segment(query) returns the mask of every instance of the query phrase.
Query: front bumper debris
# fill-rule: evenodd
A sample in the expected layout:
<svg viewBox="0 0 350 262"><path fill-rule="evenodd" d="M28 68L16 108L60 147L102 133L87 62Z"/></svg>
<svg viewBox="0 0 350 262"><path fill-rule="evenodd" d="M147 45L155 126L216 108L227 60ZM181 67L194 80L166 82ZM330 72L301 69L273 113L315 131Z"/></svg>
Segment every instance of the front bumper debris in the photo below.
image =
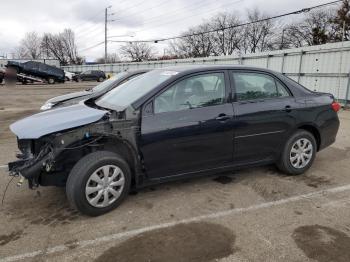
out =
<svg viewBox="0 0 350 262"><path fill-rule="evenodd" d="M10 176L19 176L28 179L30 188L37 185L39 175L45 166L50 162L53 157L53 153L51 148L47 145L42 148L42 149L37 156L32 155L31 154L29 158L28 155L18 155L19 160L12 162L8 163L8 165Z"/></svg>

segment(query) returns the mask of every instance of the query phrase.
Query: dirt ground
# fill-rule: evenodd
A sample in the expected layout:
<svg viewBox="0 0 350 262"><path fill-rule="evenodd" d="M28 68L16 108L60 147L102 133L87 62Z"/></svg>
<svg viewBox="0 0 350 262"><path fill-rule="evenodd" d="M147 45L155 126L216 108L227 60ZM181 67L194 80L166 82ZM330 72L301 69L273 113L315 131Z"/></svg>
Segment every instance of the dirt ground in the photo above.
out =
<svg viewBox="0 0 350 262"><path fill-rule="evenodd" d="M279 173L274 166L249 169L220 175L165 184L145 189L129 196L119 208L108 214L95 218L84 217L67 205L64 189L49 187L31 191L24 185L20 188L16 186L17 178L10 183L3 203L0 207L0 262L19 261L131 261L186 261L316 261L320 262L337 261L350 261L350 112L340 111L341 127L335 144L319 153L313 166L304 176L290 177ZM91 87L94 83L69 83L57 85L39 85L17 86L12 88L0 86L0 198L10 180L4 166L8 161L13 160L16 150L16 140L9 130L8 125L16 120L36 112L45 101L54 96Z"/></svg>

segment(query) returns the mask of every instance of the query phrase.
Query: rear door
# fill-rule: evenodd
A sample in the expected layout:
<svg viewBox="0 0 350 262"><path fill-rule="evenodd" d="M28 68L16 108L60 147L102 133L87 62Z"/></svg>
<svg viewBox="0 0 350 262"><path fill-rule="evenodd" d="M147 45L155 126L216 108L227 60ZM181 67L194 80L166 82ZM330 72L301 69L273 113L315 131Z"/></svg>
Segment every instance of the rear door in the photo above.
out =
<svg viewBox="0 0 350 262"><path fill-rule="evenodd" d="M141 149L148 176L152 178L175 176L232 164L233 158L233 111L232 104L228 99L230 90L228 72L221 71L191 75L180 80L158 95L148 104L144 108L141 126Z"/></svg>
<svg viewBox="0 0 350 262"><path fill-rule="evenodd" d="M243 164L247 162L251 162L276 158L281 151L281 147L286 139L290 130L295 127L296 121L296 113L295 101L287 87L278 79L268 73L252 71L244 71L231 71L230 77L234 86L235 94L235 101L233 104L235 115L234 159L236 164Z"/></svg>

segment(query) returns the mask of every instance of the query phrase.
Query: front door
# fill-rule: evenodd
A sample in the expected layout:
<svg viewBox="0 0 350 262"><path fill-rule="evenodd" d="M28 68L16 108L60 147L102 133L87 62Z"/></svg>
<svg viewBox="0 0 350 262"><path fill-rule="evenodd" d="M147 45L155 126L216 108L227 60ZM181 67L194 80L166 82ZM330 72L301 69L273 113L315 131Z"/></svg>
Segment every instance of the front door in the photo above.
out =
<svg viewBox="0 0 350 262"><path fill-rule="evenodd" d="M244 163L270 159L277 157L281 150L279 150L289 134L290 129L295 126L297 113L295 101L287 87L283 85L280 81L273 76L268 74L256 72L231 71L231 79L234 84L235 94L235 101L233 105L235 113L235 123L234 156L235 164L244 164Z"/></svg>
<svg viewBox="0 0 350 262"><path fill-rule="evenodd" d="M150 178L156 178L174 176L219 167L232 163L233 157L233 108L228 98L230 94L228 73L223 71L191 75L178 81L154 98L144 109L141 126L141 148L147 173Z"/></svg>

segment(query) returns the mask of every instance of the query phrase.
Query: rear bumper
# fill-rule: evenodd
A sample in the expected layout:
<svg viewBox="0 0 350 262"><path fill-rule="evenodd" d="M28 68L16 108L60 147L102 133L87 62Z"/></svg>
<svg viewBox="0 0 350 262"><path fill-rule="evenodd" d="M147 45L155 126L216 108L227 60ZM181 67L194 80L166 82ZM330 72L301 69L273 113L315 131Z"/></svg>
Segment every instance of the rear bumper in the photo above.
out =
<svg viewBox="0 0 350 262"><path fill-rule="evenodd" d="M339 118L337 117L333 119L326 122L328 123L324 125L320 131L321 139L320 148L319 146L319 151L329 146L335 142L336 140L336 138L339 128L340 125Z"/></svg>

